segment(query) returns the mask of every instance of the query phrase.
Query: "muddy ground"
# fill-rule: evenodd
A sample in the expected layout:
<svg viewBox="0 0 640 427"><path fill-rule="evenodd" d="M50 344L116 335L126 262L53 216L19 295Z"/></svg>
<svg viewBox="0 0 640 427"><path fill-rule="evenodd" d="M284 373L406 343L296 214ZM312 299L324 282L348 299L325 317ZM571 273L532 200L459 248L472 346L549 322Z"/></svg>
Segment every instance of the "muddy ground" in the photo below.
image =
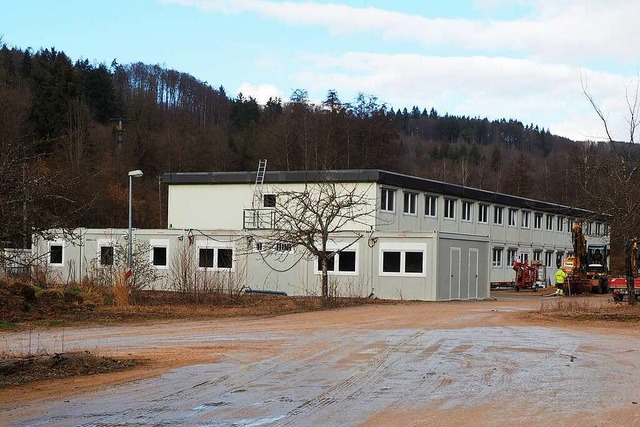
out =
<svg viewBox="0 0 640 427"><path fill-rule="evenodd" d="M105 326L83 326L3 332L0 344L6 351L21 352L34 345L54 351L63 344L68 351L80 350L115 358L147 360L142 366L128 371L48 381L0 391L0 419L7 425L186 425L233 426L402 425L638 425L640 421L640 353L640 331L636 322L589 321L550 317L539 312L541 304L557 304L533 293L495 293L496 301L373 305L268 317L173 320ZM579 299L579 304L610 307L607 297Z"/></svg>

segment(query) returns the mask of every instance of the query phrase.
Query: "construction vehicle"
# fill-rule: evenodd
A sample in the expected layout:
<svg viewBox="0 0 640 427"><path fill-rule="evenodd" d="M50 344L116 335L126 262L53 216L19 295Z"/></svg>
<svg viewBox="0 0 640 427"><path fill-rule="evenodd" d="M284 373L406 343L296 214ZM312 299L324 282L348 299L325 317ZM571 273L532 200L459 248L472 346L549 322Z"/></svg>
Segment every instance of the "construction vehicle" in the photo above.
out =
<svg viewBox="0 0 640 427"><path fill-rule="evenodd" d="M572 229L572 236L574 255L565 259L562 266L563 270L569 275L568 280L569 287L571 293L580 293L584 292L601 293L607 293L609 289L608 251L606 245L602 244L594 244L588 245L582 231L582 225L580 221L575 220Z"/></svg>
<svg viewBox="0 0 640 427"><path fill-rule="evenodd" d="M516 293L523 289L529 288L536 292L538 288L542 286L538 279L540 268L543 264L537 260L532 261L531 265L529 265L528 261L520 262L516 260L512 268L516 271L516 276L514 284Z"/></svg>
<svg viewBox="0 0 640 427"><path fill-rule="evenodd" d="M638 270L640 253L640 240L635 238L628 241L625 253L627 258L625 261L628 278L626 277L613 277L609 279L609 288L612 294L614 301L623 301L625 297L629 295L628 279L633 280L634 288L634 294L636 295L636 299L640 300L640 271Z"/></svg>

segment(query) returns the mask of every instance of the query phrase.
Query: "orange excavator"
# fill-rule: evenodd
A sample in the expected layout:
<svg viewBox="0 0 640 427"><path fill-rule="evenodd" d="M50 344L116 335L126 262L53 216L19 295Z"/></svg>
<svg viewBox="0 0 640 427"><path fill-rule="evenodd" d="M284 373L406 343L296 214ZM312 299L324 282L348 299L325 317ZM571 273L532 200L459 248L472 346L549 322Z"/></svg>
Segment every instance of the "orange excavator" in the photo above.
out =
<svg viewBox="0 0 640 427"><path fill-rule="evenodd" d="M593 292L594 293L607 293L609 288L607 260L609 254L607 250L607 246L603 244L592 245L588 245L582 230L582 225L580 221L575 220L572 229L572 238L574 255L565 259L563 263L563 269L569 276L569 284L571 293Z"/></svg>

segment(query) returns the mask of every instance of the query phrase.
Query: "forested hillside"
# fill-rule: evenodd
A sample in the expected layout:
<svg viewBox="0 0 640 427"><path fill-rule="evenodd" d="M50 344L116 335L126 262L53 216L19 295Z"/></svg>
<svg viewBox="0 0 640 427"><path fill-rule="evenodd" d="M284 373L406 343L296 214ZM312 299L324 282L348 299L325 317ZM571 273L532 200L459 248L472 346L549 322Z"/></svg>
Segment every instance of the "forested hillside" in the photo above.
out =
<svg viewBox="0 0 640 427"><path fill-rule="evenodd" d="M164 172L255 170L259 159L266 158L270 170L378 168L529 197L564 203L580 203L569 181L568 165L579 144L556 136L533 124L526 125L514 119L492 120L439 113L434 106L416 106L394 110L370 95L361 95L352 100L341 100L328 83L326 99L319 103L310 102L304 89L295 90L287 100L271 99L264 107L248 96L227 94L220 81L213 85L183 72L145 64L93 64L86 60L72 60L64 52L49 48L34 52L5 46L0 51L0 214L2 218L0 241L20 245L31 231L54 226L125 227L127 223L128 170L142 169L145 177L135 182L136 226L145 228L165 227L166 189L158 181Z"/></svg>

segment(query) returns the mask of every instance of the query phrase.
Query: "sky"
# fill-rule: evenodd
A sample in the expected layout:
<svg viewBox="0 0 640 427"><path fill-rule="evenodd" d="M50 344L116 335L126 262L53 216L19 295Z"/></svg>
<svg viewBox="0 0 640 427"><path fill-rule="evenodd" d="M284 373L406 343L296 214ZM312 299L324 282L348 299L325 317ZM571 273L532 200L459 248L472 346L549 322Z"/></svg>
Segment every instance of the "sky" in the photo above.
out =
<svg viewBox="0 0 640 427"><path fill-rule="evenodd" d="M261 104L276 96L287 101L295 89L305 89L313 102L320 102L334 89L342 102L353 102L359 93L375 96L390 109L435 108L438 112L491 119L513 118L575 140L598 140L605 136L603 125L583 93L586 87L608 121L615 140L629 140L629 101L635 99L640 69L640 3L634 0L357 0L351 1L207 0L0 0L0 38L10 47L39 49L53 46L73 58L109 64L114 60L122 64L140 61L186 72L214 87L223 86L229 95L254 96Z"/></svg>

